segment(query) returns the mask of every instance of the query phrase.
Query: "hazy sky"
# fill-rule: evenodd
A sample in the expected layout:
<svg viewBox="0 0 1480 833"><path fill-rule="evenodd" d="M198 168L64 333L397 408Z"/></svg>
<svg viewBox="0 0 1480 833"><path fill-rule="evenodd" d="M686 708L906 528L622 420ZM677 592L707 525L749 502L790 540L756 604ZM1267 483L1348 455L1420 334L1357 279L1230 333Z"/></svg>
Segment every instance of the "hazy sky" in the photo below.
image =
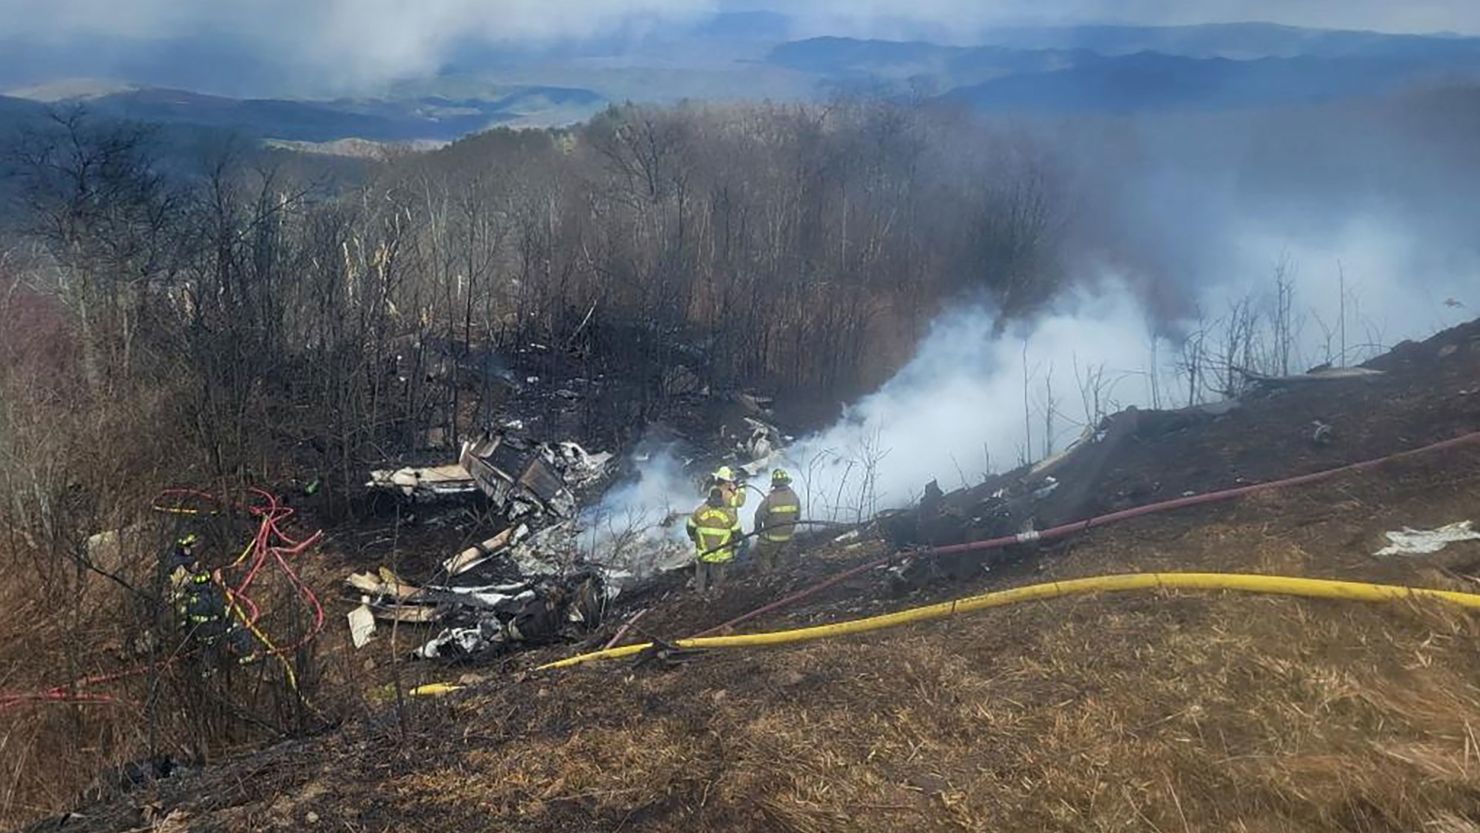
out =
<svg viewBox="0 0 1480 833"><path fill-rule="evenodd" d="M768 8L787 12L797 20L797 34L831 33L885 37L920 31L969 42L975 31L992 24L1096 22L1184 23L1254 19L1333 28L1370 28L1391 31L1454 31L1480 34L1480 0L810 0L471 0L0 0L0 42L8 36L34 42L86 40L94 44L123 43L139 38L201 38L203 42L228 42L258 60L310 70L325 83L357 84L435 71L454 42L539 43L604 34L620 26L631 28L702 17L716 11Z"/></svg>
<svg viewBox="0 0 1480 833"><path fill-rule="evenodd" d="M1258 20L1312 27L1366 29L1396 32L1454 31L1480 34L1480 3L1475 0L813 0L788 4L767 0L725 0L729 8L777 8L813 20L848 21L865 27L872 21L904 20L970 29L995 23L1057 23L1112 22L1179 24Z"/></svg>

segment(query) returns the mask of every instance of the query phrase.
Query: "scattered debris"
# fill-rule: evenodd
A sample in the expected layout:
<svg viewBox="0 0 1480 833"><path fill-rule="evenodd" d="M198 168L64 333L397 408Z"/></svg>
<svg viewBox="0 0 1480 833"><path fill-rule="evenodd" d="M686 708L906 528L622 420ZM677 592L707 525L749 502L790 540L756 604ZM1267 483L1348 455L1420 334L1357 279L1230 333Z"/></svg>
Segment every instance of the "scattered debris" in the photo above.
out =
<svg viewBox="0 0 1480 833"><path fill-rule="evenodd" d="M571 488L580 489L590 486L605 477L614 458L610 452L592 453L574 441L565 441L555 444L556 465L561 471L567 483Z"/></svg>
<svg viewBox="0 0 1480 833"><path fill-rule="evenodd" d="M346 578L346 583L363 593L375 596L390 596L399 601L406 601L414 597L420 589L402 582L389 570L383 567L375 573L368 572L352 574Z"/></svg>
<svg viewBox="0 0 1480 833"><path fill-rule="evenodd" d="M1480 540L1480 533L1473 530L1471 521L1465 520L1430 530L1417 530L1406 527L1399 531L1389 531L1384 534L1390 542L1388 546L1376 552L1377 556L1413 555L1430 554L1444 549L1451 543L1473 540Z"/></svg>
<svg viewBox="0 0 1480 833"><path fill-rule="evenodd" d="M497 553L527 536L530 530L526 524L515 524L494 536L470 547L443 562L443 567L449 576L456 576L478 566Z"/></svg>
<svg viewBox="0 0 1480 833"><path fill-rule="evenodd" d="M573 516L576 504L572 489L587 488L604 478L613 459L610 453L591 453L576 442L533 443L502 432L464 443L457 463L437 466L416 466L372 471L368 488L395 491L410 499L437 499L483 493L511 520L547 514L562 518Z"/></svg>
<svg viewBox="0 0 1480 833"><path fill-rule="evenodd" d="M1045 498L1052 493L1058 488L1059 484L1058 480L1052 476L1046 476L1043 485L1033 491L1030 496L1032 500L1040 500Z"/></svg>
<svg viewBox="0 0 1480 833"><path fill-rule="evenodd" d="M1331 444L1335 438L1335 434L1333 426L1320 420L1313 420L1312 442L1318 446L1326 446Z"/></svg>
<svg viewBox="0 0 1480 833"><path fill-rule="evenodd" d="M370 481L366 484L369 488L399 491L404 496L415 499L433 499L456 495L470 495L478 488L467 470L460 465L453 464L430 467L408 467L392 470L385 469L372 471Z"/></svg>
<svg viewBox="0 0 1480 833"><path fill-rule="evenodd" d="M1029 474L1036 474L1051 471L1071 455L1083 447L1095 442L1103 436L1102 432L1087 425L1082 434L1061 451L1038 462L1029 469Z"/></svg>
<svg viewBox="0 0 1480 833"><path fill-rule="evenodd" d="M427 659L467 660L515 643L538 644L554 641L572 630L584 633L599 627L609 599L600 575L593 570L566 578L541 581L516 597L510 598L472 616L461 616L461 623L445 629L412 653L415 657Z"/></svg>
<svg viewBox="0 0 1480 833"><path fill-rule="evenodd" d="M412 696L422 697L427 696L440 696L462 690L464 686L450 683L440 682L420 685L412 688L407 692Z"/></svg>
<svg viewBox="0 0 1480 833"><path fill-rule="evenodd" d="M746 417L744 421L750 430L749 436L741 439L736 449L754 463L769 461L775 452L783 446L784 438L774 426L752 417Z"/></svg>
<svg viewBox="0 0 1480 833"><path fill-rule="evenodd" d="M377 605L372 610L372 614L376 618L403 624L427 624L439 622L444 618L447 612L444 608L413 605Z"/></svg>
<svg viewBox="0 0 1480 833"><path fill-rule="evenodd" d="M769 416L774 402L773 398L739 392L734 395L734 400L748 413L753 416Z"/></svg>
<svg viewBox="0 0 1480 833"><path fill-rule="evenodd" d="M356 649L361 648L368 642L375 632L375 623L374 616L367 603L363 602L359 606L351 610L347 617L353 644Z"/></svg>
<svg viewBox="0 0 1480 833"><path fill-rule="evenodd" d="M562 477L537 450L506 435L494 434L464 444L458 461L480 489L512 519L539 512L545 508L562 518L574 513L575 501Z"/></svg>
<svg viewBox="0 0 1480 833"><path fill-rule="evenodd" d="M1384 371L1361 367L1346 367L1342 368L1318 367L1306 373L1281 376L1273 376L1239 368L1235 370L1251 382L1271 386L1305 383L1357 379L1369 379L1385 375Z"/></svg>

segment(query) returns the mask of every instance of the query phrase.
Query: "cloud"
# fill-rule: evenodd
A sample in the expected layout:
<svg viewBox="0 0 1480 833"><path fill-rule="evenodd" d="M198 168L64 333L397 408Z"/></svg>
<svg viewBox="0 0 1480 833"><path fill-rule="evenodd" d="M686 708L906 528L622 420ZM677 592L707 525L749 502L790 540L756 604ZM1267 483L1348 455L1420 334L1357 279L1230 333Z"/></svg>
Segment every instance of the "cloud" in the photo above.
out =
<svg viewBox="0 0 1480 833"><path fill-rule="evenodd" d="M1264 21L1317 28L1356 29L1411 33L1445 31L1480 34L1480 4L1467 0L1271 0L1056 0L1049 2L1029 0L821 0L791 5L763 0L731 0L729 8L769 8L793 15L800 30L887 37L909 28L967 40L992 25L1114 23L1175 25L1239 21Z"/></svg>
<svg viewBox="0 0 1480 833"><path fill-rule="evenodd" d="M356 91L401 78L424 77L438 70L459 50L523 49L600 37L637 35L674 23L695 22L722 10L769 9L792 17L794 35L836 34L971 43L992 25L1103 22L1182 24L1257 19L1314 27L1480 33L1480 3L1467 0L1198 0L826 0L791 3L781 0L209 0L0 0L0 19L7 22L0 39L0 83L43 82L61 76L112 75L133 81L244 93ZM681 36L682 26L665 33Z"/></svg>
<svg viewBox="0 0 1480 833"><path fill-rule="evenodd" d="M348 87L435 72L453 47L470 42L486 46L529 45L593 37L617 30L697 17L713 11L716 5L708 0L377 0L132 0L123 4L112 0L53 0L39 13L37 0L0 0L0 19L6 19L9 37L46 42L157 42L202 40L229 43L261 60L279 62L318 73L320 82Z"/></svg>

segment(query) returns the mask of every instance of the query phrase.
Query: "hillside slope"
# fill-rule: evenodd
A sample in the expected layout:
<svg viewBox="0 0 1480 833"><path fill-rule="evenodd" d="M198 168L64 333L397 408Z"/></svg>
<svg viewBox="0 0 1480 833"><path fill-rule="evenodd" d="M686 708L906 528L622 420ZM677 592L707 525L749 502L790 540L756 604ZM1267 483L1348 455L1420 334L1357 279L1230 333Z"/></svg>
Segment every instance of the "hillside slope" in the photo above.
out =
<svg viewBox="0 0 1480 833"><path fill-rule="evenodd" d="M1480 830L1480 656L1471 649L1480 627L1476 616L1434 604L1380 605L1227 594L1129 593L1041 602L791 648L718 651L665 662L595 664L563 673L526 671L573 649L559 646L516 656L471 688L441 700L415 700L317 739L295 742L152 786L33 829L124 830L148 823L167 830L355 829L596 830L1419 830ZM1360 579L1473 591L1480 587L1480 544L1468 541L1427 556L1376 558L1385 531L1474 519L1480 503L1480 446L1472 445L1227 504L1146 517L924 582L902 598L891 598L883 570L745 629L827 621L1042 580L1141 570L1215 570ZM1208 490L1239 481L1238 471L1277 476L1385 454L1480 427L1480 326L1472 324L1397 350L1374 365L1394 372L1375 379L1312 383L1267 396L1230 417L1130 439L1084 475L1105 489L1153 475L1167 488ZM882 544L817 543L787 572L763 581L747 577L704 604L671 585L627 604L655 608L642 627L652 636L679 637L879 553ZM1341 440L1313 457L1298 452L1311 410L1340 414Z"/></svg>

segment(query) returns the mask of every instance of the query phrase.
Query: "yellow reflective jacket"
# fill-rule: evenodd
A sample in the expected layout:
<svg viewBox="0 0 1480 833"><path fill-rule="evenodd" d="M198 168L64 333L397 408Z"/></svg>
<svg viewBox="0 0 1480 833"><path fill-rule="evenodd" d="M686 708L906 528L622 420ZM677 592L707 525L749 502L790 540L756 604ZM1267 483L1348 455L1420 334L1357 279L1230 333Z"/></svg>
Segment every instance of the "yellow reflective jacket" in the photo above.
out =
<svg viewBox="0 0 1480 833"><path fill-rule="evenodd" d="M763 540L774 543L785 543L791 539L795 531L795 523L800 519L801 513L800 499L790 487L782 486L772 489L757 508L756 519L756 528L760 533Z"/></svg>
<svg viewBox="0 0 1480 833"><path fill-rule="evenodd" d="M739 516L731 507L713 507L706 502L693 512L687 523L688 535L695 544L698 558L707 563L727 563L735 557L734 541L741 533Z"/></svg>

